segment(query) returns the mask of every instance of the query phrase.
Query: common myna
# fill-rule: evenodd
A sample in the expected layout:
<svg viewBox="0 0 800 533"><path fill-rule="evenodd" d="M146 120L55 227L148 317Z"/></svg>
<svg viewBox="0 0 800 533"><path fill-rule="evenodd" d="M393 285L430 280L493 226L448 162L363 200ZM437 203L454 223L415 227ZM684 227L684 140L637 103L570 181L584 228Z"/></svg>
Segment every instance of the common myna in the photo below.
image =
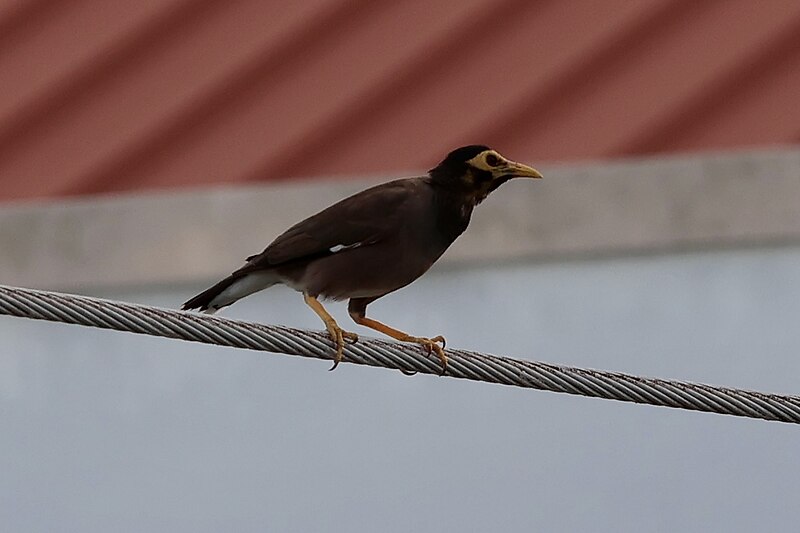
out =
<svg viewBox="0 0 800 533"><path fill-rule="evenodd" d="M218 283L183 304L183 310L194 309L212 313L260 290L282 283L302 293L306 302L323 321L336 347L333 370L342 359L345 339L357 341L357 335L341 329L317 298L349 300L348 311L355 323L374 329L400 341L416 343L437 354L445 372L447 363L443 337L415 337L366 316L366 308L371 302L409 284L425 273L467 227L474 207L505 182L515 177L542 178L541 174L533 168L508 160L487 146L471 145L454 150L424 177L400 179L372 187L340 201L290 228L278 237L261 253L247 258L245 265Z"/></svg>

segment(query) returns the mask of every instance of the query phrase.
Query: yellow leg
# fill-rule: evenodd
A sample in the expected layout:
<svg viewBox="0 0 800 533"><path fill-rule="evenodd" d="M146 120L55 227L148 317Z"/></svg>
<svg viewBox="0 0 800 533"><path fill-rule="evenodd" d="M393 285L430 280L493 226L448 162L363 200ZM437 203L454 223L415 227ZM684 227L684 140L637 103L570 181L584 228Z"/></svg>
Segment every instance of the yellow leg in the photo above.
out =
<svg viewBox="0 0 800 533"><path fill-rule="evenodd" d="M441 361L442 369L440 375L444 375L446 371L448 360L443 348L447 344L443 336L438 336L433 338L415 337L370 318L351 313L353 320L360 325L370 328L385 334L399 341L419 344L426 348L428 353L435 352ZM440 347L438 343L443 343Z"/></svg>
<svg viewBox="0 0 800 533"><path fill-rule="evenodd" d="M305 302L323 321L330 336L336 347L336 352L334 358L334 365L328 370L334 370L341 361L343 357L344 341L345 338L354 342L358 340L357 334L351 333L343 330L338 325L333 317L328 313L320 302L314 297L304 293L304 298Z"/></svg>

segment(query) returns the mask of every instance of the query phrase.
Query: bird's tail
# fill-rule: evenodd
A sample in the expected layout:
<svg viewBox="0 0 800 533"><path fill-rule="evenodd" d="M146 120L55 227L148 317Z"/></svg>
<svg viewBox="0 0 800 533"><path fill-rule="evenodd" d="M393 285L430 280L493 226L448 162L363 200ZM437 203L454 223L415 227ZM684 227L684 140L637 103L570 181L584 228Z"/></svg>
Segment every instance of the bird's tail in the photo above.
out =
<svg viewBox="0 0 800 533"><path fill-rule="evenodd" d="M182 305L183 310L197 309L205 313L213 314L222 308L232 304L242 298L260 290L267 288L279 282L274 273L266 271L248 273L236 272L195 296Z"/></svg>

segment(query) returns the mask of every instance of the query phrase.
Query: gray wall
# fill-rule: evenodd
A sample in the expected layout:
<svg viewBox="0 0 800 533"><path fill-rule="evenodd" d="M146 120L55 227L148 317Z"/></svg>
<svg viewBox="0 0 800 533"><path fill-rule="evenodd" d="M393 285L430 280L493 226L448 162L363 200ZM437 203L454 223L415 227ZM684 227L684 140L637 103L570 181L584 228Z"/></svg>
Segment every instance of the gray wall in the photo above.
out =
<svg viewBox="0 0 800 533"><path fill-rule="evenodd" d="M565 258L754 245L800 243L800 150L767 151L623 161L599 164L567 165L541 168L546 179L534 181L515 180L507 184L477 209L468 232L453 245L441 262L445 264L516 259L561 260ZM369 180L327 181L124 196L116 196L4 206L0 211L0 275L2 283L41 288L93 290L98 287L206 282L241 265L245 257L259 251L285 228L349 194L388 177Z"/></svg>
<svg viewBox="0 0 800 533"><path fill-rule="evenodd" d="M467 531L790 531L800 520L797 496L800 492L800 434L796 426L604 401L344 365L331 374L325 362L4 318L0 323L0 519L6 531ZM466 269L441 269L373 307L374 315L413 332L446 335L453 346L562 363L797 394L799 369L800 247L786 248ZM229 315L319 329L316 318L290 290L274 289L231 308ZM179 289L105 293L112 297L174 307L200 285ZM336 314L348 325L342 305L333 305Z"/></svg>
<svg viewBox="0 0 800 533"><path fill-rule="evenodd" d="M325 362L0 317L0 523L3 531L465 531L792 531L800 520L797 497L800 492L800 432L796 426L598 400L345 365L330 374ZM559 363L793 394L797 394L800 371L800 242L795 241L791 195L770 207L751 200L794 190L759 189L748 182L728 224L718 223L717 232L692 238L705 225L696 219L683 234L651 230L686 224L643 225L654 206L621 204L634 229L619 232L622 244L598 224L591 229L606 247L577 246L593 241L583 233L538 255L535 248L486 257L468 247L411 286L369 307L374 316L418 334L444 334L452 346ZM190 269L183 282L164 283L168 277L134 266L130 274L137 287L111 278L107 284L73 283L101 296L174 307L209 281ZM289 289L276 288L232 306L226 316L319 329L318 320ZM92 240L79 230L71 261L91 256ZM47 206L21 206L13 215L44 221ZM549 207L567 227L592 215ZM95 222L60 205L49 212L53 218L68 213L88 228ZM501 218L497 211L475 227L480 236ZM47 278L40 272L42 286L70 286L70 278ZM141 266L137 244L116 243ZM211 238L191 245L210 258ZM514 204L516 196L499 194L488 202ZM330 306L343 325L350 324L340 304ZM228 256L211 260L231 269L239 260ZM639 182L631 176L617 192L636 190ZM97 202L78 206L91 212L108 204ZM769 234L746 233L747 227L771 228ZM149 250L153 263L164 263L166 258ZM508 231L526 222L513 216ZM736 226L742 215L756 222ZM27 257L47 257L40 249ZM720 197L706 188L705 198Z"/></svg>

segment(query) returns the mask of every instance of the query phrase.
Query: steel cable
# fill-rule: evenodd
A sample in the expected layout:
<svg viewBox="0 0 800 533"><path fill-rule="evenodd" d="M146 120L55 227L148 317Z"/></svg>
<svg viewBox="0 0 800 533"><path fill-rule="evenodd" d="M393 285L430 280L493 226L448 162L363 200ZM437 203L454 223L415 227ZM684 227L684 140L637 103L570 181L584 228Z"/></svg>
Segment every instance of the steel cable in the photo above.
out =
<svg viewBox="0 0 800 533"><path fill-rule="evenodd" d="M457 378L637 403L800 424L800 397L765 393L679 381L640 377L622 373L569 367L458 350L447 349L449 363L446 375ZM315 332L261 324L89 297L5 286L0 285L0 314L109 329L211 344L332 360L333 345L326 332ZM361 337L357 343L345 345L344 362L429 374L439 374L439 359L418 346Z"/></svg>

